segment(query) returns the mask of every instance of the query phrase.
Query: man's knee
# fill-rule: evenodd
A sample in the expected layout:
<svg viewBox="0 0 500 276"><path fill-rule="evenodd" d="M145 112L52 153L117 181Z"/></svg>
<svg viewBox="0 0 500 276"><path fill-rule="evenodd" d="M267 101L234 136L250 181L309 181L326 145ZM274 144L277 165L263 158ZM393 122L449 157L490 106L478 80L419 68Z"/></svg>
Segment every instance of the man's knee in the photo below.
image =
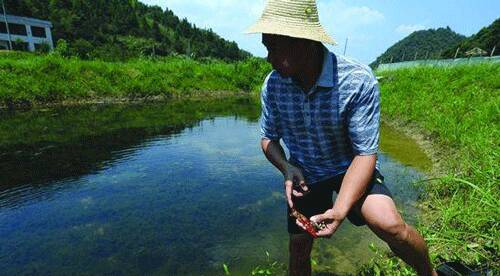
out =
<svg viewBox="0 0 500 276"><path fill-rule="evenodd" d="M379 223L376 227L375 225L376 230L384 241L388 243L389 245L394 244L394 245L403 243L407 241L410 231L410 226L405 223L402 219L393 219L387 220L382 223Z"/></svg>
<svg viewBox="0 0 500 276"><path fill-rule="evenodd" d="M397 210L393 200L389 197L382 195L369 195L365 201L361 209L362 214L368 226L381 238L388 243L400 243L407 240L410 232L410 226L406 224Z"/></svg>

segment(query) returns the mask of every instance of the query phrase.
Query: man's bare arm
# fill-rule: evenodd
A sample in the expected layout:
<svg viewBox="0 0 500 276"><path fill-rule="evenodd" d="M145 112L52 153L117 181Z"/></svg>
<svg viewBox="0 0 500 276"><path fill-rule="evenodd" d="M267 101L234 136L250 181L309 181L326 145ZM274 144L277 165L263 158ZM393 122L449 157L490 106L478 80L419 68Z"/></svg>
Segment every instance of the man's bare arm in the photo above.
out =
<svg viewBox="0 0 500 276"><path fill-rule="evenodd" d="M354 158L345 175L339 192L333 207L334 212L344 217L345 217L354 204L362 197L366 190L374 172L377 158L377 155L371 155L363 156L359 155Z"/></svg>
<svg viewBox="0 0 500 276"><path fill-rule="evenodd" d="M286 172L286 169L288 162L287 162L285 153L279 142L280 141L275 141L264 138L261 141L261 146L264 153L267 159L285 176Z"/></svg>
<svg viewBox="0 0 500 276"><path fill-rule="evenodd" d="M294 180L299 184L304 192L308 191L303 175L300 169L292 165L286 160L286 156L284 151L279 142L263 138L261 141L261 146L264 153L266 157L283 175L285 180L284 184L285 188L285 193L288 204L290 208L293 208L292 194L296 197L302 197L304 194L293 189Z"/></svg>

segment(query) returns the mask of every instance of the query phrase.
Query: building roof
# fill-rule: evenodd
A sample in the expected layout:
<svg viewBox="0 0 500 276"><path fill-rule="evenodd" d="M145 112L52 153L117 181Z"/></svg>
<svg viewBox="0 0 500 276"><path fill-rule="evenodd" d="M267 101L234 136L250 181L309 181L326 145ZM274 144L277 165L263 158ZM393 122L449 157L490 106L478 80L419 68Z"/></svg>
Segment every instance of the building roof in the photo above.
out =
<svg viewBox="0 0 500 276"><path fill-rule="evenodd" d="M32 26L45 27L51 27L53 26L51 22L50 21L42 20L34 18L25 17L10 15L6 15L7 21L9 23L24 24ZM5 22L4 14L0 14L0 22Z"/></svg>
<svg viewBox="0 0 500 276"><path fill-rule="evenodd" d="M476 47L471 50L466 52L465 54L468 56L473 56L484 55L489 54L486 51L478 47Z"/></svg>

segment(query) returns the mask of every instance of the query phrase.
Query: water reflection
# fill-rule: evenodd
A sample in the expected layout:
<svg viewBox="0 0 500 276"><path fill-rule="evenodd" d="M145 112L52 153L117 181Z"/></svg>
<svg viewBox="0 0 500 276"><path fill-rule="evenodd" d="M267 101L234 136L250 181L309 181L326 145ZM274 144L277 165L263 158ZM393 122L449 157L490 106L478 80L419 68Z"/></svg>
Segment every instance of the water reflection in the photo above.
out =
<svg viewBox="0 0 500 276"><path fill-rule="evenodd" d="M230 114L251 121L257 121L257 106L250 104L247 98L237 98L220 101L180 101L162 105L110 106L91 106L75 108L59 108L47 110L38 110L16 114L0 113L0 200L0 206L16 206L17 202L25 197L29 200L36 198L38 193L49 194L48 191L55 191L68 185L60 187L54 184L77 178L82 175L94 173L134 153L136 149L146 146L149 139L167 139L178 134L182 131L197 126L200 120L210 117Z"/></svg>
<svg viewBox="0 0 500 276"><path fill-rule="evenodd" d="M228 264L232 273L247 276L252 267L266 261L266 250L275 259L286 263L287 253L286 213L280 176L265 159L260 150L256 119L258 112L254 105L236 105L230 102L217 109L195 114L192 109L201 110L193 105L184 111L176 105L129 107L103 107L97 110L67 110L55 112L65 115L41 119L41 114L13 116L1 123L3 128L8 120L18 123L23 134L32 133L36 136L15 141L16 133L2 143L0 210L0 274L116 274L221 275L223 262ZM374 239L363 228L353 228L346 222L332 240L319 242L313 255L318 263L317 271L348 273L357 265L369 259L367 244ZM381 160L388 184L397 198L398 206L402 207L407 218L412 218L412 204L418 193L409 183L420 175L417 171L394 160L388 155L382 155Z"/></svg>

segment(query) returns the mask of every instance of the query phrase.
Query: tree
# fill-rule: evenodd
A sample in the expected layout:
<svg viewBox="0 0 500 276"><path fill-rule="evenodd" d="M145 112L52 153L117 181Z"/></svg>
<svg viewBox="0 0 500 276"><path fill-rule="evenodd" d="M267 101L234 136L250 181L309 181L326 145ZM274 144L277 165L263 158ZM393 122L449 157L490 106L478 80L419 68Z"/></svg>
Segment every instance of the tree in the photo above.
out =
<svg viewBox="0 0 500 276"><path fill-rule="evenodd" d="M238 60L248 56L248 53L239 49L236 43L224 40L211 30L200 29L193 25L185 18L181 20L169 9L162 10L159 6L148 6L137 0L5 0L7 8L11 14L33 17L51 21L53 25L52 34L54 40L64 39L70 45L69 49L72 54L82 57L100 57L121 59L130 57L134 54L140 55L143 51L132 50L116 37L134 37L139 41L152 39L155 43L148 42L148 45L154 45L156 55L166 55L176 53L185 54L190 48L190 52L196 52L196 56L203 57L215 57L230 60Z"/></svg>

